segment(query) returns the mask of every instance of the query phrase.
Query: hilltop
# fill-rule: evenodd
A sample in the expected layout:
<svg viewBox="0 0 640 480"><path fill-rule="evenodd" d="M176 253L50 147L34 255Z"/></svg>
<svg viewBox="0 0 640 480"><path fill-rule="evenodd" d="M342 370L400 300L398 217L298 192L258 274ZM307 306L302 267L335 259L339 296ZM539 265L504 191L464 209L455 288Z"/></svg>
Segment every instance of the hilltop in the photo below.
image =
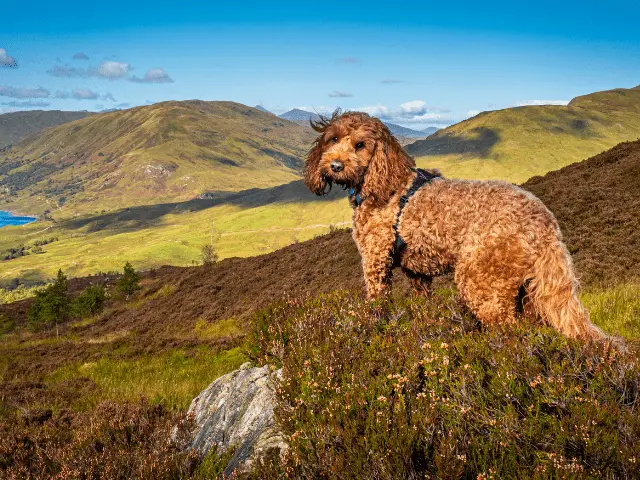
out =
<svg viewBox="0 0 640 480"><path fill-rule="evenodd" d="M406 147L407 152L416 158L418 165L440 168L446 176L483 179L489 178L504 179L519 183L535 175L540 175L599 153L623 141L636 140L640 135L640 87L629 89L617 89L576 97L566 106L526 106L479 113L474 117L439 131L424 140L419 140Z"/></svg>
<svg viewBox="0 0 640 480"><path fill-rule="evenodd" d="M30 111L24 111L8 113L0 115L0 150L9 145L14 144L28 136L44 129L87 117L93 114L91 112L83 111L66 111L52 110L48 111L38 110L32 110Z"/></svg>
<svg viewBox="0 0 640 480"><path fill-rule="evenodd" d="M0 156L0 185L4 190L2 208L37 214L64 206L58 215L72 214L163 202L188 200L210 191L235 191L281 184L299 177L304 157L314 136L309 130L256 109L232 102L173 101L95 115L48 129L36 136L22 140Z"/></svg>

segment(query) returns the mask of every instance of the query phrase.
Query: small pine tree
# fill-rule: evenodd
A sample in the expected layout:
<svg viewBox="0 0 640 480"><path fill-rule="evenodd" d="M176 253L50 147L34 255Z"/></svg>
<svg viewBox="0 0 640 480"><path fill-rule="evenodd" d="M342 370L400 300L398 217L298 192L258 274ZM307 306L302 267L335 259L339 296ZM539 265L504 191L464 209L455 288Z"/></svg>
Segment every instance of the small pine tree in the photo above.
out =
<svg viewBox="0 0 640 480"><path fill-rule="evenodd" d="M67 278L60 269L57 275L56 281L45 289L37 293L35 300L28 312L28 323L30 327L36 329L48 326L55 325L56 329L56 335L58 335L58 324L69 318L70 308L70 301L67 295L68 283Z"/></svg>
<svg viewBox="0 0 640 480"><path fill-rule="evenodd" d="M135 270L129 262L125 263L123 275L117 282L117 288L121 293L125 294L127 298L135 292L141 288L139 285L140 276Z"/></svg>
<svg viewBox="0 0 640 480"><path fill-rule="evenodd" d="M207 267L213 266L218 260L218 256L213 245L211 244L206 244L201 246L201 254L202 264Z"/></svg>

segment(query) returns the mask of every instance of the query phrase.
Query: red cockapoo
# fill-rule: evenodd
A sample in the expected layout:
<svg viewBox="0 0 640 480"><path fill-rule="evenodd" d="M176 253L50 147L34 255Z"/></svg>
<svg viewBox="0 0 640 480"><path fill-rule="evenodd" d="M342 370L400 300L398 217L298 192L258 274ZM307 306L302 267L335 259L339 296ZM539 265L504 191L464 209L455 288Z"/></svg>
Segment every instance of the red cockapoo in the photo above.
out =
<svg viewBox="0 0 640 480"><path fill-rule="evenodd" d="M571 259L554 216L534 195L508 183L499 181L471 181L443 178L437 171L416 170L414 160L406 154L385 125L377 119L360 112L337 113L312 125L320 134L309 153L304 174L306 186L320 196L335 183L349 190L350 201L353 208L353 237L361 255L368 298L374 299L386 293L390 287L392 266L399 265L408 276L416 290L428 291L432 277L453 269L458 291L479 320L486 324L515 321L517 300L523 288L532 307L539 316L568 337L590 340L607 338L593 323L577 297L578 286Z"/></svg>

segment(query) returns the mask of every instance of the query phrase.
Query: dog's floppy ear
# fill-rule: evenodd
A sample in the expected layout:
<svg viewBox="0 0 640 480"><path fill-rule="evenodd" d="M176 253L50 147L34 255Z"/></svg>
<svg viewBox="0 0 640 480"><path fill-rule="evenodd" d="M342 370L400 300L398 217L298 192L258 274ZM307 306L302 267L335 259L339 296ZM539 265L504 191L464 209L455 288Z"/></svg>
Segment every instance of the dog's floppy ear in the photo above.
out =
<svg viewBox="0 0 640 480"><path fill-rule="evenodd" d="M327 182L319 170L319 165L322 154L322 135L320 135L315 142L308 154L304 170L304 182L307 187L318 196L324 194Z"/></svg>
<svg viewBox="0 0 640 480"><path fill-rule="evenodd" d="M364 197L370 199L374 205L381 206L388 202L393 194L406 186L407 178L410 170L414 165L413 159L403 152L401 147L389 132L382 131L381 135L376 141L375 149L366 173L362 191Z"/></svg>

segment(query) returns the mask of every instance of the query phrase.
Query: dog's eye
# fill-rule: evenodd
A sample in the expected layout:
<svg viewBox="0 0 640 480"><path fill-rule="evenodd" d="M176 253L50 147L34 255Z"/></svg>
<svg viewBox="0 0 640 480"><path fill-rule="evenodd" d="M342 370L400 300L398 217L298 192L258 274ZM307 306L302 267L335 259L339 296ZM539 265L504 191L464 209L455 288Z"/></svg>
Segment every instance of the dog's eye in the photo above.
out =
<svg viewBox="0 0 640 480"><path fill-rule="evenodd" d="M359 150L365 147L365 143L363 142L359 142L355 144L355 149L358 150Z"/></svg>
<svg viewBox="0 0 640 480"><path fill-rule="evenodd" d="M332 138L333 143L338 143L339 138L336 136Z"/></svg>

